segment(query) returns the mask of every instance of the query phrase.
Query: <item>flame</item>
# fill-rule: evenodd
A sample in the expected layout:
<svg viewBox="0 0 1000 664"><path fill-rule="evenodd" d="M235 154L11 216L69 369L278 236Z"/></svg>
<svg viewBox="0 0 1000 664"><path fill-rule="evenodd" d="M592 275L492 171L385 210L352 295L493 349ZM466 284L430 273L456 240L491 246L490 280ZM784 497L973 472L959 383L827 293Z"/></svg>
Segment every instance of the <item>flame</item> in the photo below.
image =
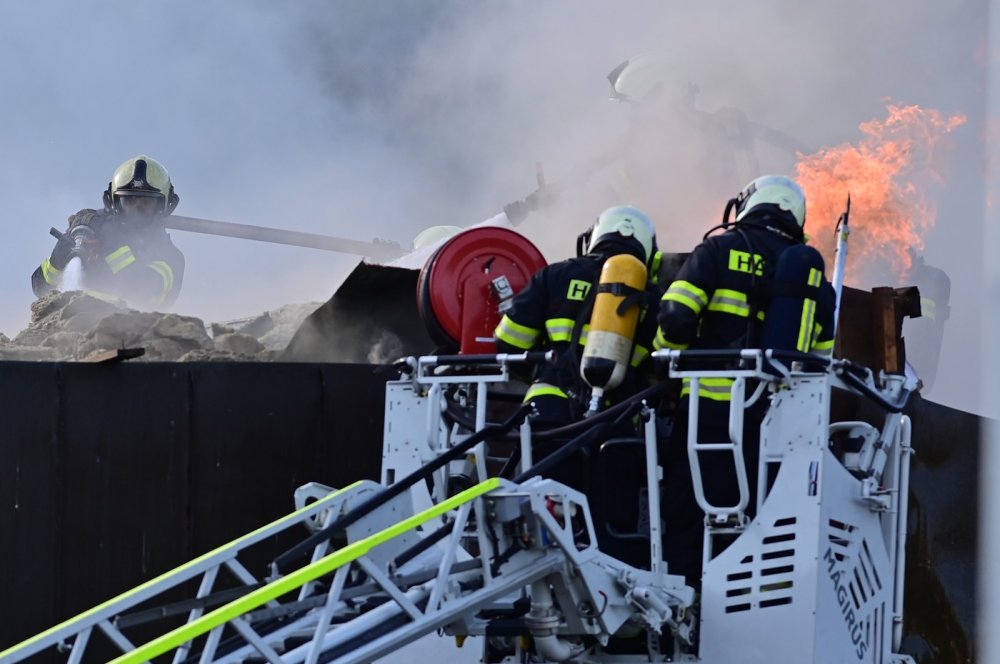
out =
<svg viewBox="0 0 1000 664"><path fill-rule="evenodd" d="M883 266L896 279L904 278L912 264L913 256L923 251L925 235L936 221L936 208L927 191L930 184L941 184L945 181L938 169L938 147L945 136L966 122L966 116L959 114L945 116L939 110L889 104L887 118L871 120L858 125L863 137L858 143L823 149L811 155L799 155L797 178L807 197L807 231L814 246L822 252L829 266L833 265L836 244L835 225L845 206L848 193L851 197L851 233L846 277L848 281L856 280L859 271L865 266Z"/></svg>

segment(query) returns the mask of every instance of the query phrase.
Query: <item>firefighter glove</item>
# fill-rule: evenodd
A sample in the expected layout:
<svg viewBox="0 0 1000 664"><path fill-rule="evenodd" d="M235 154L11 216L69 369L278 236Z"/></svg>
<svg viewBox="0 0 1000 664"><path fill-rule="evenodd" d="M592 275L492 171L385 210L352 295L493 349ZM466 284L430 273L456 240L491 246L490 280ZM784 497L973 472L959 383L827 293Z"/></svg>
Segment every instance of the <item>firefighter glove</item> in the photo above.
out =
<svg viewBox="0 0 1000 664"><path fill-rule="evenodd" d="M97 211L92 209L83 209L69 217L69 230L81 225L92 225L99 215Z"/></svg>
<svg viewBox="0 0 1000 664"><path fill-rule="evenodd" d="M73 254L75 244L67 235L63 235L57 242L52 252L49 260L53 267L59 270L63 270Z"/></svg>

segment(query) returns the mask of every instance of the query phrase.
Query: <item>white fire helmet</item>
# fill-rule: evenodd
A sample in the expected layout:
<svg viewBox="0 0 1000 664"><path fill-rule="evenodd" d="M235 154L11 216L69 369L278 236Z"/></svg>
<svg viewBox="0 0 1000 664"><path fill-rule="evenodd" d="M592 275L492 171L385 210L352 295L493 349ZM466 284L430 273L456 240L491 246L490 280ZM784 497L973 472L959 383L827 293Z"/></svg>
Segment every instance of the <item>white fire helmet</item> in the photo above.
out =
<svg viewBox="0 0 1000 664"><path fill-rule="evenodd" d="M441 242L442 240L449 239L462 231L461 227L450 225L440 225L430 227L420 232L413 240L413 249L419 249L423 247Z"/></svg>
<svg viewBox="0 0 1000 664"><path fill-rule="evenodd" d="M672 62L665 56L654 54L641 54L630 58L613 69L607 77L612 87L611 98L622 102L646 102L657 100L671 102L683 99L691 99L697 92L697 87L690 83L681 85Z"/></svg>
<svg viewBox="0 0 1000 664"><path fill-rule="evenodd" d="M588 251L593 251L602 240L615 233L627 238L632 238L638 241L644 252L643 261L648 264L655 250L655 227L651 219L643 211L631 206L617 206L606 209L599 217L591 235Z"/></svg>
<svg viewBox="0 0 1000 664"><path fill-rule="evenodd" d="M105 194L105 206L117 212L123 212L122 198L139 196L156 198L159 203L157 212L161 214L170 214L179 202L179 198L174 191L168 172L159 162L145 155L140 155L124 162L116 170Z"/></svg>
<svg viewBox="0 0 1000 664"><path fill-rule="evenodd" d="M804 227L806 219L806 202L804 193L800 186L793 180L785 176L771 175L764 175L753 180L737 195L736 221L739 221L760 205L773 205L784 211L791 213L800 227Z"/></svg>

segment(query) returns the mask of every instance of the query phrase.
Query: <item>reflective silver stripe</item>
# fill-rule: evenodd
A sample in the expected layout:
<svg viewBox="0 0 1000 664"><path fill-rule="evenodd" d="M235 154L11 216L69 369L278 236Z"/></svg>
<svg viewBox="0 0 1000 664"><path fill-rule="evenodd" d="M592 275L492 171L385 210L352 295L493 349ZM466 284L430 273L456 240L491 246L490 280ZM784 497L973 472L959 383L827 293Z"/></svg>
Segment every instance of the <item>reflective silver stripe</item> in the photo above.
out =
<svg viewBox="0 0 1000 664"><path fill-rule="evenodd" d="M573 329L575 322L573 319L565 318L559 318L557 319L550 319L546 321L546 331L549 337L553 341L567 342L571 340Z"/></svg>
<svg viewBox="0 0 1000 664"><path fill-rule="evenodd" d="M110 254L106 256L105 260L111 269L113 274L117 274L121 270L135 262L136 258L129 246L125 245Z"/></svg>
<svg viewBox="0 0 1000 664"><path fill-rule="evenodd" d="M517 323L505 315L495 330L495 336L499 339L515 347L527 350L534 346L540 334L540 330L528 327Z"/></svg>
<svg viewBox="0 0 1000 664"><path fill-rule="evenodd" d="M160 296L157 301L153 303L155 307L163 304L173 287L174 283L174 274L172 268L164 261L152 261L148 266L158 273L163 281L163 287Z"/></svg>
<svg viewBox="0 0 1000 664"><path fill-rule="evenodd" d="M42 273L45 280L49 285L56 286L60 284L62 276L62 271L57 268L51 263L50 259L46 258L41 265Z"/></svg>
<svg viewBox="0 0 1000 664"><path fill-rule="evenodd" d="M571 319L552 319L546 322L546 331L550 340L556 342L570 342L576 323ZM586 344L590 327L589 324L585 324L581 330L578 342L582 345Z"/></svg>
<svg viewBox="0 0 1000 664"><path fill-rule="evenodd" d="M807 353L810 349L814 327L814 319L816 304L814 300L806 299L803 302L801 315L800 326L797 342L797 350Z"/></svg>
<svg viewBox="0 0 1000 664"><path fill-rule="evenodd" d="M113 303L121 303L123 299L118 296L100 291L89 289L84 289L84 292L88 295L97 299Z"/></svg>
<svg viewBox="0 0 1000 664"><path fill-rule="evenodd" d="M748 317L750 312L750 308L748 304L746 295L738 291L723 289L719 289L714 292L711 300L708 306L709 310L729 313L743 317Z"/></svg>
<svg viewBox="0 0 1000 664"><path fill-rule="evenodd" d="M674 301L686 305L696 313L700 313L701 309L707 304L708 300L706 293L701 289L691 283L686 281L679 280L672 283L662 297L660 301Z"/></svg>

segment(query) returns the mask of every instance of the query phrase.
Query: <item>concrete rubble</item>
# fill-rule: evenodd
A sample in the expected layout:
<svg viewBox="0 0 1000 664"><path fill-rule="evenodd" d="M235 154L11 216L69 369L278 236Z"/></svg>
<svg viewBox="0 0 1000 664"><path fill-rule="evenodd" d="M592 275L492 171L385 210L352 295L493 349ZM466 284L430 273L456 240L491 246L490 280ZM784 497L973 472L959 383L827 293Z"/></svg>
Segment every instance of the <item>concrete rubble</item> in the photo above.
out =
<svg viewBox="0 0 1000 664"><path fill-rule="evenodd" d="M290 304L259 315L236 320L206 323L199 318L173 313L143 312L128 308L124 301L100 299L79 291L52 293L32 303L31 324L12 339L0 333L0 360L47 361L91 361L121 349L144 348L145 354L129 361L270 361L277 359L303 320L322 303Z"/></svg>

